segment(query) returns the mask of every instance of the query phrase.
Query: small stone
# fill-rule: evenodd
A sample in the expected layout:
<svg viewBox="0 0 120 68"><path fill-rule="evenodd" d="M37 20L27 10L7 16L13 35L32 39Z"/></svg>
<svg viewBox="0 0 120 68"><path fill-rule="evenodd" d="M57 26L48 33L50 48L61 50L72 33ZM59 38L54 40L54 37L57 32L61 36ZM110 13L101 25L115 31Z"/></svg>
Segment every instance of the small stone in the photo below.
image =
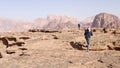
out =
<svg viewBox="0 0 120 68"><path fill-rule="evenodd" d="M0 52L0 58L3 58L2 54Z"/></svg>

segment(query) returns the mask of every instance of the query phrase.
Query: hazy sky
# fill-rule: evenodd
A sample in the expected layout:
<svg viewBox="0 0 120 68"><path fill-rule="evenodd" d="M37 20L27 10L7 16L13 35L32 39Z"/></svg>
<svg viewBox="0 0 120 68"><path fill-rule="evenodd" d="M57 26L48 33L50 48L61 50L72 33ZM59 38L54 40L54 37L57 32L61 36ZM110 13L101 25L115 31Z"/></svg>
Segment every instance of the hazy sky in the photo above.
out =
<svg viewBox="0 0 120 68"><path fill-rule="evenodd" d="M78 20L82 20L88 17L94 16L95 15L101 12L106 12L114 14L120 17L120 0L0 0L0 17L16 18L19 19L31 19L31 20L35 19L39 17L47 17L47 15L52 14L63 14L71 16L78 18L80 19Z"/></svg>

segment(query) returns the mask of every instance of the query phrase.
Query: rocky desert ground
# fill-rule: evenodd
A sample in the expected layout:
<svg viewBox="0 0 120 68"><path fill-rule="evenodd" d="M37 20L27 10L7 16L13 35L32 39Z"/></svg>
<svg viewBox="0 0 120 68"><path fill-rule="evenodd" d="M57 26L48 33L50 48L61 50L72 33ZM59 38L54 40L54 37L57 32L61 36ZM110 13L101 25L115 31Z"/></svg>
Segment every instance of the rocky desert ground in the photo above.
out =
<svg viewBox="0 0 120 68"><path fill-rule="evenodd" d="M84 36L84 29L80 29L82 30L77 30L71 31L73 30L57 31L39 31L21 32L1 32L0 35L0 68L120 68L120 30L118 29L92 29L93 31L93 35L91 41L91 47L89 52L86 51L86 42Z"/></svg>

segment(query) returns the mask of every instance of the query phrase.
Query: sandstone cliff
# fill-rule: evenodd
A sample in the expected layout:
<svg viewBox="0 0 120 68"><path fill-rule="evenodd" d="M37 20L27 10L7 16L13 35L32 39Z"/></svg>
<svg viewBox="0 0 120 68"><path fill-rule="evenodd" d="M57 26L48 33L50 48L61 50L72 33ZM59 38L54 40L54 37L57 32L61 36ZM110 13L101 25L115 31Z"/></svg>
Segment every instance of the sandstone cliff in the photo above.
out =
<svg viewBox="0 0 120 68"><path fill-rule="evenodd" d="M112 14L105 13L101 13L97 15L96 15L94 20L92 24L92 27L103 28L119 28L120 26L120 22L118 17Z"/></svg>

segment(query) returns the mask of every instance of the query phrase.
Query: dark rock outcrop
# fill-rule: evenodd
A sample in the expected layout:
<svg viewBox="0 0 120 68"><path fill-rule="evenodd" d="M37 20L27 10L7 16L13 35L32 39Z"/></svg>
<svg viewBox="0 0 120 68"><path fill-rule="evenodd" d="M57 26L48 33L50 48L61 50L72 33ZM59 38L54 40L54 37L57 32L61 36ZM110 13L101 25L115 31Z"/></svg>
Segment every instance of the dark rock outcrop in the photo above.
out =
<svg viewBox="0 0 120 68"><path fill-rule="evenodd" d="M6 50L6 53L9 54L14 54L16 52L13 50Z"/></svg>
<svg viewBox="0 0 120 68"><path fill-rule="evenodd" d="M2 54L0 52L0 58L3 58Z"/></svg>
<svg viewBox="0 0 120 68"><path fill-rule="evenodd" d="M29 37L21 37L18 39L21 39L26 40L31 38Z"/></svg>
<svg viewBox="0 0 120 68"><path fill-rule="evenodd" d="M11 46L18 45L16 46L21 46L26 43L18 41L17 40L15 37L1 37L0 40L2 40L3 43L6 47L7 48Z"/></svg>

